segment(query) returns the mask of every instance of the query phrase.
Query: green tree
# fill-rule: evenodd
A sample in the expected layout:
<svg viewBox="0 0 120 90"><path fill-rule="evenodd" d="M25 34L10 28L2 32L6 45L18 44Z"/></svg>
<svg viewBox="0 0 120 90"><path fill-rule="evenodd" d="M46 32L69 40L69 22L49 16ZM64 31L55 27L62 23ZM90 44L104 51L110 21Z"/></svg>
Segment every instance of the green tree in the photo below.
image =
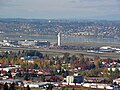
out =
<svg viewBox="0 0 120 90"><path fill-rule="evenodd" d="M21 63L21 68L27 68L27 66L24 62L22 65Z"/></svg>
<svg viewBox="0 0 120 90"><path fill-rule="evenodd" d="M70 56L69 58L70 53L64 53L63 60L66 62L64 63L69 63L70 61Z"/></svg>

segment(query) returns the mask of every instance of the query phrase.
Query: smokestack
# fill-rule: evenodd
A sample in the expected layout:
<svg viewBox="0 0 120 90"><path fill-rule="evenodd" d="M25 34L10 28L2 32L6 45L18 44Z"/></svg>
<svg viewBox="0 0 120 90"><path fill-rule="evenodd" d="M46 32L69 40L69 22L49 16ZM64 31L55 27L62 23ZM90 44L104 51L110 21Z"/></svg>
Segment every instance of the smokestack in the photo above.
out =
<svg viewBox="0 0 120 90"><path fill-rule="evenodd" d="M61 36L60 31L57 36L58 36L58 46L61 46Z"/></svg>

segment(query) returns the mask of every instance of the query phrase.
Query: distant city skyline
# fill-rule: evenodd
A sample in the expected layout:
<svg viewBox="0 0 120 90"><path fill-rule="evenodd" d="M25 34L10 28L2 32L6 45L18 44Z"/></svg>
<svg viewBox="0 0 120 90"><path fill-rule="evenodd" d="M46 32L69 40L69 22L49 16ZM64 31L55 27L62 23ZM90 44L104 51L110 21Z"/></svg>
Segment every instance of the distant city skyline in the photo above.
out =
<svg viewBox="0 0 120 90"><path fill-rule="evenodd" d="M100 19L109 20L120 20L120 0L0 0L0 18L26 18L43 19L73 19L71 18L80 19L95 19L102 20Z"/></svg>

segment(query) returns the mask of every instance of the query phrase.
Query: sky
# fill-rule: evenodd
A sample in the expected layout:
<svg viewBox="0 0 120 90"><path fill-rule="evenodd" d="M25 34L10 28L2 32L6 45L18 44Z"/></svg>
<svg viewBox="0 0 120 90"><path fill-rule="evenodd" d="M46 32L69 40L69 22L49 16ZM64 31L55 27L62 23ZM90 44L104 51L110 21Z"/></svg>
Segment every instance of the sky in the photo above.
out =
<svg viewBox="0 0 120 90"><path fill-rule="evenodd" d="M0 18L26 18L43 19L77 19L96 19L116 20L120 20L120 0L0 0Z"/></svg>

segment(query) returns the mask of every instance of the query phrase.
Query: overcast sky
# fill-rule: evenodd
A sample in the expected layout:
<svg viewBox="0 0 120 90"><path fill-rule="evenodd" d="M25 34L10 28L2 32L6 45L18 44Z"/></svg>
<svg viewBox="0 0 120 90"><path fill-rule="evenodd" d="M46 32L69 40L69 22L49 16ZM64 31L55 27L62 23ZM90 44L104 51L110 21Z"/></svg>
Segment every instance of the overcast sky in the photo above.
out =
<svg viewBox="0 0 120 90"><path fill-rule="evenodd" d="M88 19L103 19L120 20L120 0L0 0L0 18L4 17L9 18L32 18L45 19L58 18L56 19L63 18L71 18Z"/></svg>

